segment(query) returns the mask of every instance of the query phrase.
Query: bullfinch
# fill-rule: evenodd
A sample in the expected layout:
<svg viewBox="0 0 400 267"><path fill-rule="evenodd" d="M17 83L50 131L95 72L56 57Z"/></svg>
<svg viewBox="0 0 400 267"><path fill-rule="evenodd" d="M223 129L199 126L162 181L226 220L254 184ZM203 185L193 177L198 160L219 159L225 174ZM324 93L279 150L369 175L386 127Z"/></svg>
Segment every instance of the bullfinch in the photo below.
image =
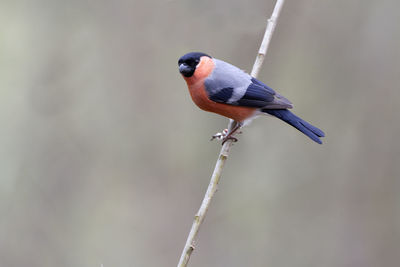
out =
<svg viewBox="0 0 400 267"><path fill-rule="evenodd" d="M237 122L237 126L228 133L224 135L223 143L228 139L233 139L237 141L232 135L241 127L250 121L255 117L262 114L269 114L291 125L306 135L315 142L322 144L320 137L324 137L324 132L289 111L293 106L289 100L276 92L265 84L236 67L226 62L222 61L200 52L193 52L185 54L178 60L179 70L186 82L192 99L197 106L206 111L216 113L234 120Z"/></svg>

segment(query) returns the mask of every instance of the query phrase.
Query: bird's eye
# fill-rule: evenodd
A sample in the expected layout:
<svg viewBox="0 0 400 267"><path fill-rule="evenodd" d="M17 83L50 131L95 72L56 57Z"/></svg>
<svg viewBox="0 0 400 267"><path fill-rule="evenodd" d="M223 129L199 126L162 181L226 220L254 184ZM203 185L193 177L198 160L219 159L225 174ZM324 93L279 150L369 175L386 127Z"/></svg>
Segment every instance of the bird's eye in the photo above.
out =
<svg viewBox="0 0 400 267"><path fill-rule="evenodd" d="M187 61L187 63L188 65L193 67L197 65L198 61L199 60L191 59Z"/></svg>

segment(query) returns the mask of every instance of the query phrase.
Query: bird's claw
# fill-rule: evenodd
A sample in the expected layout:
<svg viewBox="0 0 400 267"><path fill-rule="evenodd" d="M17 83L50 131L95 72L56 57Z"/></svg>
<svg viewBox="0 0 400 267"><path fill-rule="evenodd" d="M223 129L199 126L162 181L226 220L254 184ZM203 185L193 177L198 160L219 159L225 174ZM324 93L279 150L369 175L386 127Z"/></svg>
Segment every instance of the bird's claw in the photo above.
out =
<svg viewBox="0 0 400 267"><path fill-rule="evenodd" d="M215 139L222 140L226 137L228 133L228 129L225 129L221 132L219 132L215 134L211 137L210 141L213 141Z"/></svg>
<svg viewBox="0 0 400 267"><path fill-rule="evenodd" d="M237 138L232 136L232 134L228 134L228 129L225 129L221 132L219 132L212 136L210 140L211 141L213 141L215 139L222 140L222 146L226 141L231 140L233 141L231 142L237 142L238 140ZM243 133L240 131L238 131L234 134L239 134Z"/></svg>
<svg viewBox="0 0 400 267"><path fill-rule="evenodd" d="M232 136L226 136L226 137L222 139L222 144L223 146L225 142L229 140L232 140L232 142L237 142L238 140L238 139Z"/></svg>

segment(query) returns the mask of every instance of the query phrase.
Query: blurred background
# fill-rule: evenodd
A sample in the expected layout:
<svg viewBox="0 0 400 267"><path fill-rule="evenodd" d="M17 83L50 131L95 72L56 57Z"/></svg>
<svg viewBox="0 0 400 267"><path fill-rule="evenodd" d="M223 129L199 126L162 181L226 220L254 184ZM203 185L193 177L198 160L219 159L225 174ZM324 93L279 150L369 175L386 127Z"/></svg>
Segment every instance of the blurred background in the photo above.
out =
<svg viewBox="0 0 400 267"><path fill-rule="evenodd" d="M177 59L188 51L202 51L250 71L275 1L203 1L163 0L155 1L1 0L0 12L0 266L59 267L176 266L193 218L203 197L220 148L219 142L208 142L211 135L227 126L227 119L201 111L192 103L185 84L177 69ZM371 1L328 1L308 0L304 1L286 1L259 78L291 100L297 114L325 131L324 145L317 145L293 128L274 118L259 118L246 128L233 148L224 170L219 189L203 224L189 266L342 266L387 267L398 266L400 259L400 105L400 35L399 0Z"/></svg>

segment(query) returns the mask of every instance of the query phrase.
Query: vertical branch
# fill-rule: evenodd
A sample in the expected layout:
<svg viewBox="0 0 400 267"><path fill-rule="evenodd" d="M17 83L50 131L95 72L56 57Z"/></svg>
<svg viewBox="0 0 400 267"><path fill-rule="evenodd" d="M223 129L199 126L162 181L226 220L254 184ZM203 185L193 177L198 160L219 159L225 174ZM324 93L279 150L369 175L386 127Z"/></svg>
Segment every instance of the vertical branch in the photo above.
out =
<svg viewBox="0 0 400 267"><path fill-rule="evenodd" d="M268 21L267 26L262 42L260 46L259 51L252 69L251 76L256 77L258 76L260 70L264 60L266 54L269 47L270 42L272 38L272 35L275 29L277 20L280 14L284 1L285 0L277 0L272 14L269 20Z"/></svg>
<svg viewBox="0 0 400 267"><path fill-rule="evenodd" d="M229 154L230 148L232 144L232 140L227 140L222 147L217 161L207 190L200 207L194 218L194 220L177 267L186 267L194 248L194 241L198 233L200 226L204 219L213 197L217 189L218 183L221 176L222 170L226 160ZM284 0L277 0L272 14L267 24L266 30L250 76L257 77L262 65L270 43L276 24L278 18L284 2ZM235 120L230 120L228 127L228 133L236 124Z"/></svg>

